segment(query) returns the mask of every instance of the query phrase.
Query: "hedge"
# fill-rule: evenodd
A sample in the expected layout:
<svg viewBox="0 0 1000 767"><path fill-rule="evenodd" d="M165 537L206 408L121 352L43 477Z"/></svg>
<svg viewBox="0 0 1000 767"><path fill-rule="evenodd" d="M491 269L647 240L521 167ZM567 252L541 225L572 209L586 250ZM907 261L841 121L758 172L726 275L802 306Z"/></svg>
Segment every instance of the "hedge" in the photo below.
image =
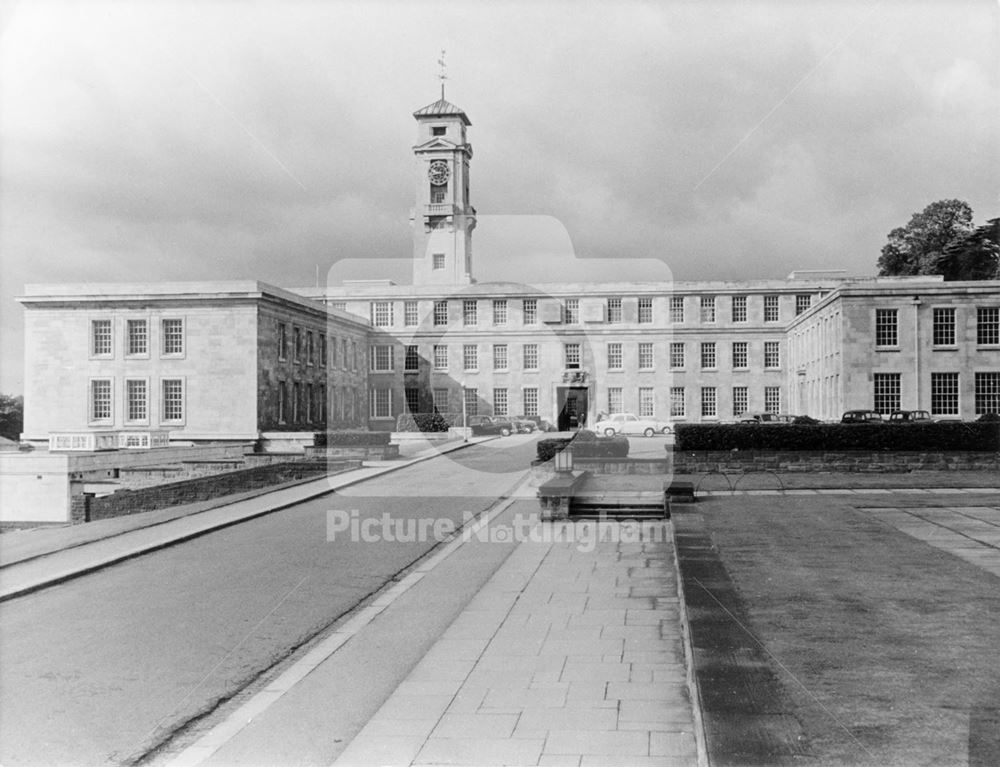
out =
<svg viewBox="0 0 1000 767"><path fill-rule="evenodd" d="M396 430L400 432L447 432L450 425L449 419L442 413L402 413L397 418Z"/></svg>
<svg viewBox="0 0 1000 767"><path fill-rule="evenodd" d="M391 432L351 431L332 431L330 432L317 432L314 436L314 446L319 447L372 446L381 446L389 444L391 437Z"/></svg>
<svg viewBox="0 0 1000 767"><path fill-rule="evenodd" d="M797 424L771 426L747 424L679 424L676 428L675 451L738 450L849 450L854 449L912 451L972 451L993 452L1000 451L1000 429L995 424L985 423L944 422L925 424Z"/></svg>
<svg viewBox="0 0 1000 767"><path fill-rule="evenodd" d="M581 430L574 438L552 438L540 440L536 445L537 460L543 462L551 460L555 454L570 446L575 457L586 458L614 458L627 457L629 449L629 443L628 438L623 436L605 437L600 437L589 431Z"/></svg>

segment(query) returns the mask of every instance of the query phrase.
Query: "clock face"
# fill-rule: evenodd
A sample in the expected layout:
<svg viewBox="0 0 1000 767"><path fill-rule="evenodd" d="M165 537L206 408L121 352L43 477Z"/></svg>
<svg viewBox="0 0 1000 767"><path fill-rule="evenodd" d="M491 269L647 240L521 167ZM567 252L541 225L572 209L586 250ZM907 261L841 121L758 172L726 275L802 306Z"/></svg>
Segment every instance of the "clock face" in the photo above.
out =
<svg viewBox="0 0 1000 767"><path fill-rule="evenodd" d="M447 163L439 160L431 163L428 170L429 179L431 184L437 186L441 186L447 183L450 173Z"/></svg>

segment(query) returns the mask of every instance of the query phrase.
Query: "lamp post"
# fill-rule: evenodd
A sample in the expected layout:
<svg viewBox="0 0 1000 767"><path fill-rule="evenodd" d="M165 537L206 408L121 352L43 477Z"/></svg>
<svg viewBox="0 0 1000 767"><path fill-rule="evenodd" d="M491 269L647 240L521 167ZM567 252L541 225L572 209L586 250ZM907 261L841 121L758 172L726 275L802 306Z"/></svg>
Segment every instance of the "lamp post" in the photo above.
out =
<svg viewBox="0 0 1000 767"><path fill-rule="evenodd" d="M464 379L461 383L461 389L463 425L463 441L467 443L468 441L467 412L466 386Z"/></svg>

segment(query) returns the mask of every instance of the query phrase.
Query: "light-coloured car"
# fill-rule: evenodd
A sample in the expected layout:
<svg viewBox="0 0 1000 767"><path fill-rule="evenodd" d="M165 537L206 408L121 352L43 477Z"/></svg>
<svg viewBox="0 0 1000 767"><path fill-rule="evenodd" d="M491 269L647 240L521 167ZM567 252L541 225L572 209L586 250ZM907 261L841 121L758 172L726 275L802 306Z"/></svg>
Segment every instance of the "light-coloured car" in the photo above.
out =
<svg viewBox="0 0 1000 767"><path fill-rule="evenodd" d="M616 413L603 418L596 423L593 428L596 433L611 436L615 434L652 436L656 434L668 434L672 432L671 424L652 418L642 418L630 413Z"/></svg>
<svg viewBox="0 0 1000 767"><path fill-rule="evenodd" d="M741 418L740 423L766 425L782 425L795 423L795 415L766 413L746 413Z"/></svg>

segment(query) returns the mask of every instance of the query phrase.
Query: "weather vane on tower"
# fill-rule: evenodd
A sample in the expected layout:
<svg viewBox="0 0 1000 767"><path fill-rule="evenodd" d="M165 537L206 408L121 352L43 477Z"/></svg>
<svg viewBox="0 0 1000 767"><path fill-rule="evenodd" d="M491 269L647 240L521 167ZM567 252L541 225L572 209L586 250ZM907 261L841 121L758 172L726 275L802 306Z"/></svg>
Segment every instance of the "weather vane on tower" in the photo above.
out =
<svg viewBox="0 0 1000 767"><path fill-rule="evenodd" d="M441 100L445 100L445 80L448 79L445 69L446 69L445 56L446 51L442 48L441 55L437 62L440 67L440 71L437 76L441 83Z"/></svg>

